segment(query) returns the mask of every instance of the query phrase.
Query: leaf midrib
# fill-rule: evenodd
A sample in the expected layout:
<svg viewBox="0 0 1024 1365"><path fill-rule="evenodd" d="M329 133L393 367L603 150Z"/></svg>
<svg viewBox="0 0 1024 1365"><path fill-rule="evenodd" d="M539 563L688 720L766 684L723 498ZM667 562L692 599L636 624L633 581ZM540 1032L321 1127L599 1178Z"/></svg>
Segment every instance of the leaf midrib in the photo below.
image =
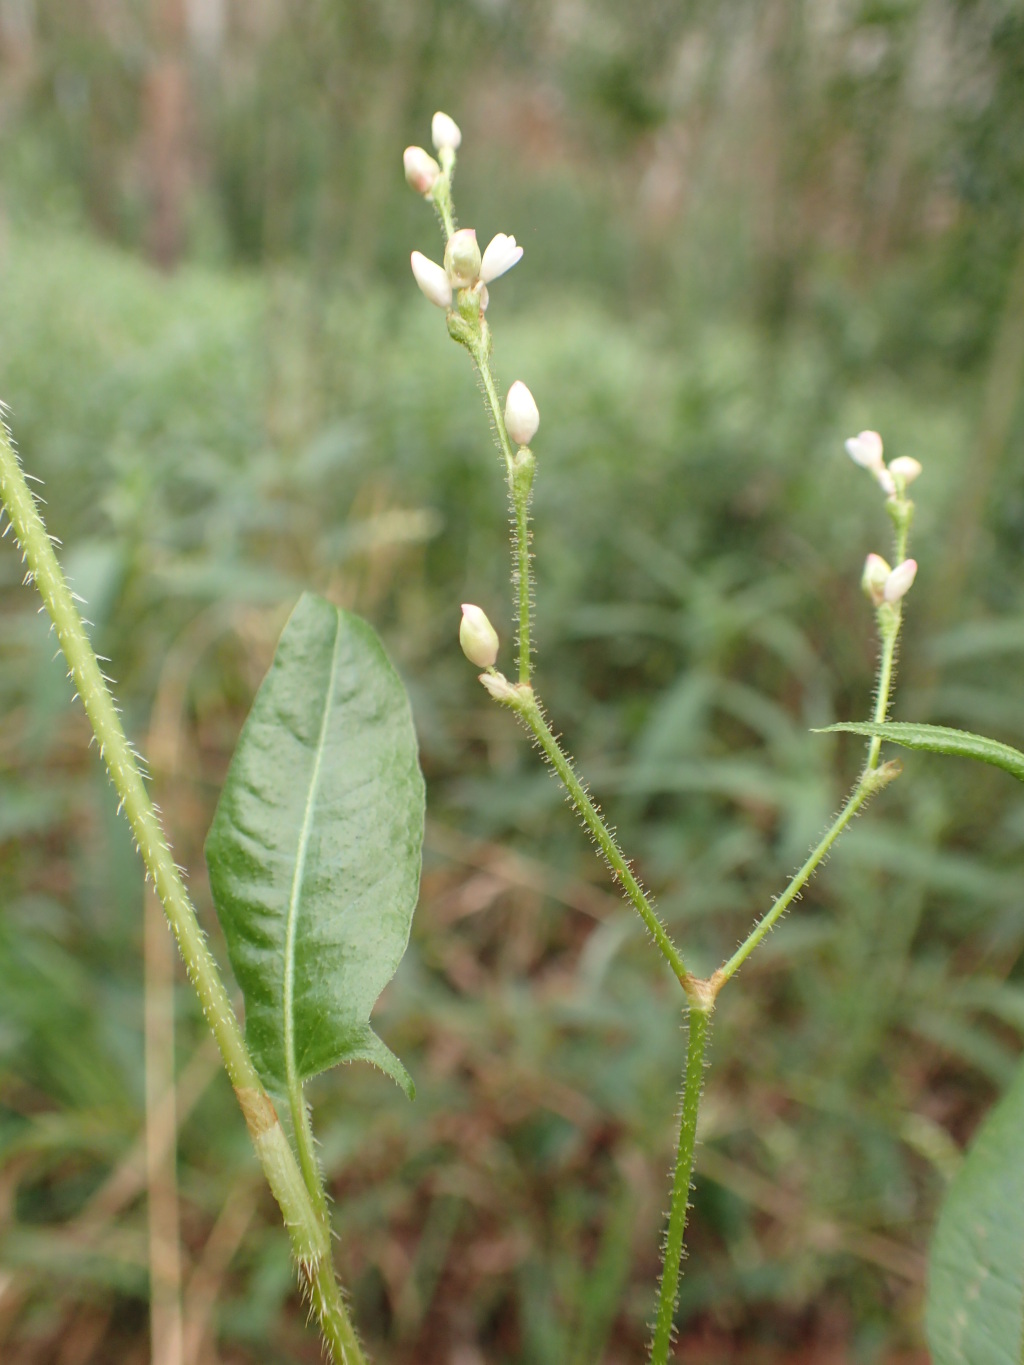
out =
<svg viewBox="0 0 1024 1365"><path fill-rule="evenodd" d="M335 635L329 679L324 694L323 710L312 775L301 828L289 901L286 928L284 959L284 975L282 999L284 1048L287 1086L291 1093L298 1081L294 1049L294 965L296 928L305 866L320 778L322 756L324 752L337 671L341 631L340 617L336 616Z"/></svg>

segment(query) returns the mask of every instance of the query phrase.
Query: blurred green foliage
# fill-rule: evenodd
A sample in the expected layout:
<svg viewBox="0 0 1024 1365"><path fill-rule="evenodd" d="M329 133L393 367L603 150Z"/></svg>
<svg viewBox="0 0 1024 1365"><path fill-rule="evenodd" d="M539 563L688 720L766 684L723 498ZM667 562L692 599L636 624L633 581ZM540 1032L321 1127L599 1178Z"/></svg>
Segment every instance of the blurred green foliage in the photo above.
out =
<svg viewBox="0 0 1024 1365"><path fill-rule="evenodd" d="M448 107L466 134L456 191L463 222L516 233L528 253L491 302L499 375L528 381L542 412L536 506L539 690L681 943L708 970L732 948L826 824L858 762L857 745L808 730L868 712L873 660L870 614L856 586L865 552L887 552L887 520L871 485L842 455L841 438L869 425L922 462L913 593L896 715L1023 739L1019 654L1024 650L1022 380L1024 24L1012 3L717 6L427 3L191 6L180 51L143 5L0 5L6 96L0 115L0 390L138 742L171 715L173 745L153 777L218 953L200 851L232 745L291 602L310 585L375 622L412 692L430 791L427 864L411 949L374 1022L417 1079L415 1105L365 1068L326 1077L313 1092L340 1235L339 1262L375 1357L388 1362L623 1362L642 1358L683 1050L671 987L511 719L490 707L456 646L459 601L477 600L500 626L509 619L503 492L471 373L407 275L411 247L438 254L427 213L400 181L400 151ZM879 800L718 1008L680 1330L692 1360L819 1360L839 1342L858 1363L919 1347L922 1251L959 1146L1013 1071L1023 1030L1022 801L1002 774L908 754L905 776ZM147 1360L144 1185L117 1203L105 1182L130 1170L143 1116L142 877L15 552L0 555L0 981L0 1337L5 1362ZM178 988L181 1219L189 1312L214 1281L218 1304L197 1360L315 1360L274 1214L184 980ZM147 81L167 52L185 62L191 95L180 252L173 274L153 270Z"/></svg>

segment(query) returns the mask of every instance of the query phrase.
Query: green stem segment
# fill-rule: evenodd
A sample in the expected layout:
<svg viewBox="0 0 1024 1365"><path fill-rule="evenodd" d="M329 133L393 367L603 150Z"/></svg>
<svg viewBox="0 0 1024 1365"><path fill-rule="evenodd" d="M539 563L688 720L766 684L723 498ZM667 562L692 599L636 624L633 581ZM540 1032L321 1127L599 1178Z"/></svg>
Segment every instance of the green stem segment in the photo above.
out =
<svg viewBox="0 0 1024 1365"><path fill-rule="evenodd" d="M309 1107L306 1103L301 1083L295 1083L289 1090L289 1101L295 1142L301 1170L306 1188L322 1222L329 1227L329 1213L322 1172L317 1155Z"/></svg>
<svg viewBox="0 0 1024 1365"><path fill-rule="evenodd" d="M872 720L879 724L887 719L895 667L896 648L902 622L902 601L891 606L884 605L879 609L878 616L882 647L879 663L875 702ZM888 504L895 528L895 568L906 559L907 544L914 505L901 495ZM877 769L882 739L874 737L869 744L866 768L871 770Z"/></svg>
<svg viewBox="0 0 1024 1365"><path fill-rule="evenodd" d="M756 924L739 948L715 975L717 982L722 983L730 978L771 930L799 894L828 853L834 842L866 802L899 774L901 765L892 762L879 766L880 738L870 740L865 766L852 792L829 829L770 909ZM881 643L873 717L874 722L883 722L887 718L894 678L896 650L902 619L902 602L891 604L883 603L878 609L877 616ZM909 529L913 513L913 504L900 495L887 505L895 527L895 560L897 565L905 561Z"/></svg>
<svg viewBox="0 0 1024 1365"><path fill-rule="evenodd" d="M330 1344L336 1365L366 1365L331 1268L329 1227L311 1201L275 1110L253 1064L218 969L206 941L143 780L139 764L125 734L113 700L4 425L0 419L0 495L29 570L27 581L34 581L55 628L57 637L146 867L156 889L247 1122L257 1154L289 1231L295 1254L311 1285L318 1286L313 1298L324 1336Z"/></svg>
<svg viewBox="0 0 1024 1365"><path fill-rule="evenodd" d="M532 597L529 512L534 456L524 447L516 455L513 451L495 381L490 366L490 333L486 321L481 319L480 340L469 349L479 373L494 426L500 451L505 461L514 532L513 541L513 578L518 608L517 669L520 683L529 685L531 676Z"/></svg>
<svg viewBox="0 0 1024 1365"><path fill-rule="evenodd" d="M509 695L503 699L518 714L534 735L541 749L564 785L572 803L586 825L605 859L641 917L665 960L689 994L694 984L683 960L629 865L609 828L575 772L570 759L562 749L544 717L539 701L529 687L509 688Z"/></svg>
<svg viewBox="0 0 1024 1365"><path fill-rule="evenodd" d="M454 149L446 147L439 152L439 160L442 172L435 183L431 196L442 225L446 242L456 232L451 189L455 169L456 155Z"/></svg>
<svg viewBox="0 0 1024 1365"><path fill-rule="evenodd" d="M900 764L885 764L880 768L866 770L829 829L770 909L756 924L742 944L716 975L720 982L730 979L772 929L799 894L826 856L835 841L852 819L869 799L898 775Z"/></svg>
<svg viewBox="0 0 1024 1365"><path fill-rule="evenodd" d="M665 1240L662 1274L649 1365L667 1365L672 1339L695 1150L698 1115L703 1087L705 1057L712 1002L701 1008L693 1001L689 1011L689 1034L677 1152L670 1203L669 1217Z"/></svg>
<svg viewBox="0 0 1024 1365"><path fill-rule="evenodd" d="M478 371L500 451L505 463L513 526L513 576L517 602L517 670L520 683L529 684L531 673L532 596L529 515L533 462L532 454L524 448L516 455L506 427L503 408L490 364L492 341L489 327L472 290L459 294L458 307L449 313L449 326L453 337L469 351ZM432 195L447 243L455 231L451 186L455 164L455 152L446 148L440 154L442 173L435 185Z"/></svg>

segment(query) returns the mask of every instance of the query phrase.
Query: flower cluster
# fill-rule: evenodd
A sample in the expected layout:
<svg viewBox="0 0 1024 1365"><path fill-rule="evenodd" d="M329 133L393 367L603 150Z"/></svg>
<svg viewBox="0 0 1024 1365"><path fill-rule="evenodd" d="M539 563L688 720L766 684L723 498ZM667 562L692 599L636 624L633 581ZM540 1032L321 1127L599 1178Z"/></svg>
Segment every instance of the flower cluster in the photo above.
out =
<svg viewBox="0 0 1024 1365"><path fill-rule="evenodd" d="M912 505L903 501L907 486L923 472L920 462L910 457L900 457L886 464L883 458L883 444L881 436L876 431L863 431L855 437L846 440L845 449L853 461L871 473L888 497L896 515L903 519L904 529L908 524ZM893 569L883 557L873 553L867 556L861 582L862 590L875 607L895 606L908 592L916 577L918 566L914 559L904 559Z"/></svg>
<svg viewBox="0 0 1024 1365"><path fill-rule="evenodd" d="M419 288L432 303L443 308L451 307L454 289L474 291L480 310L486 310L489 301L487 285L510 269L522 258L523 250L511 235L497 233L481 253L475 229L461 229L452 233L447 243L443 267L417 251L411 253L412 270ZM439 189L447 184L447 173L443 171L437 160L421 147L406 147L403 158L406 178L412 189L432 200ZM448 115L438 111L432 121L432 141L450 171L455 151L461 143L461 131Z"/></svg>
<svg viewBox="0 0 1024 1365"><path fill-rule="evenodd" d="M922 472L921 464L911 457L899 457L886 465L883 456L883 444L881 436L876 431L863 431L845 442L845 449L854 462L866 469L873 475L888 497L893 498L902 493Z"/></svg>

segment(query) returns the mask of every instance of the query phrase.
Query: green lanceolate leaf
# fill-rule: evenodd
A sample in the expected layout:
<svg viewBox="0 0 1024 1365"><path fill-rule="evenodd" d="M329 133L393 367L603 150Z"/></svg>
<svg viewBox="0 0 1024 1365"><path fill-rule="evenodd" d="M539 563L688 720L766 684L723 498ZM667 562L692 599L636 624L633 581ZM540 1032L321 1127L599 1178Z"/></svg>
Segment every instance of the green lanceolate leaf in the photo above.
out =
<svg viewBox="0 0 1024 1365"><path fill-rule="evenodd" d="M902 722L875 723L871 722L848 722L832 725L816 732L823 733L842 731L887 740L907 748L976 759L1001 768L1024 782L1024 753L1006 744L975 734L953 728Z"/></svg>
<svg viewBox="0 0 1024 1365"><path fill-rule="evenodd" d="M926 1314L927 1335L934 1365L1021 1365L1024 1336L1024 1067L984 1123L947 1194L931 1249Z"/></svg>
<svg viewBox="0 0 1024 1365"><path fill-rule="evenodd" d="M340 1062L364 1059L381 1067L411 1093L407 1071L369 1026L370 1011L405 953L418 892L424 817L424 789L406 691L369 625L310 593L301 598L284 630L271 669L260 688L234 754L205 848L211 885L233 968L245 998L247 1040L265 1084L278 1092Z"/></svg>

